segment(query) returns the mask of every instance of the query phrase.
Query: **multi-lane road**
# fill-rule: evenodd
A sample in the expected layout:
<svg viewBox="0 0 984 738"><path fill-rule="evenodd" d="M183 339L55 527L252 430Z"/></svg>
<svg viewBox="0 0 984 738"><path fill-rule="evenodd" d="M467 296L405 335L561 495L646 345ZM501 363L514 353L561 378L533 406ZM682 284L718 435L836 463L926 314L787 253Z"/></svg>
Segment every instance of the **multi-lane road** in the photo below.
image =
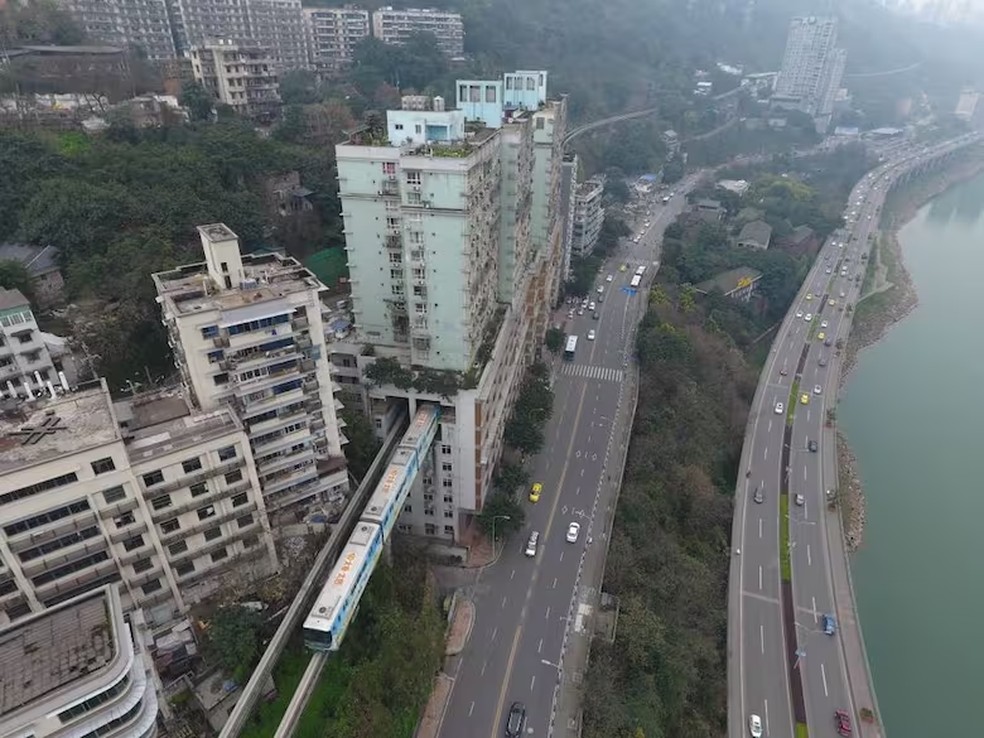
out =
<svg viewBox="0 0 984 738"><path fill-rule="evenodd" d="M859 709L875 705L854 704L855 694L870 691L851 682L848 664L864 659L859 631L851 641L852 654L847 652L838 628L832 636L824 632L823 616L854 612L852 603L835 600L834 592L845 593L832 582L833 560L843 567L843 551L828 548L828 525L836 526L836 507L829 506L837 486L832 432L825 432L826 411L835 406L840 364L838 342L846 340L852 316L848 306L856 303L864 276L870 236L875 231L886 193L899 173L936 154L941 147L899 154L864 177L851 194L845 217L846 227L834 233L824 245L778 333L762 373L749 418L736 497L729 604L729 736L749 735L751 715L760 717L764 736L794 737L797 722L806 722L810 736L837 736L836 710L846 711L857 734ZM788 567L785 578L780 553L784 506L788 511ZM790 630L783 616L783 586L791 602L794 624ZM802 684L802 692L795 688L797 678Z"/></svg>
<svg viewBox="0 0 984 738"><path fill-rule="evenodd" d="M684 207L684 194L693 180L683 181L668 204L652 200L650 224L638 244L628 239L603 267L596 283L604 288L597 321L589 310L566 321L565 332L579 337L575 357L558 365L554 377L555 407L546 428L544 449L529 465L532 481L543 484L541 499L535 504L522 495L527 517L522 531L507 540L497 562L480 573L470 592L476 607L476 619L467 645L452 669L453 687L440 730L441 738L499 738L511 704L518 700L527 709L526 736L568 735L566 725L551 727L551 720L557 698L558 670L575 667L563 661L564 646L585 607L590 607L601 581L582 581L581 572L600 572L605 550L603 539L615 492L610 476L615 476L613 438L630 418L626 388L632 360L631 338L645 305L643 292L627 289L637 265L646 264L645 284L652 280L663 230ZM540 532L536 555L528 558L524 551L530 531ZM565 541L570 522L581 524L577 543ZM595 340L587 340L588 330L597 331Z"/></svg>

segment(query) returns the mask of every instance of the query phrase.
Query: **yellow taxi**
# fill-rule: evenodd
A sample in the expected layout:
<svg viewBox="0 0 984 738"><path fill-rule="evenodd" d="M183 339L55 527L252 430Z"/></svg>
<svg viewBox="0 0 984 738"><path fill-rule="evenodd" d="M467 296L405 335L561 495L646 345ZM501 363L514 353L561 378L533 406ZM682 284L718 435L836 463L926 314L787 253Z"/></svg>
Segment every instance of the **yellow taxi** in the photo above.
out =
<svg viewBox="0 0 984 738"><path fill-rule="evenodd" d="M817 339L821 341L822 341L826 338L825 333L821 331L817 335Z"/></svg>
<svg viewBox="0 0 984 738"><path fill-rule="evenodd" d="M621 272L623 272L627 271L628 267L628 265L623 263L619 268L620 273Z"/></svg>
<svg viewBox="0 0 984 738"><path fill-rule="evenodd" d="M809 394L805 393L801 394L800 399L801 404L805 405L809 404L809 400L810 400Z"/></svg>
<svg viewBox="0 0 984 738"><path fill-rule="evenodd" d="M539 501L542 490L542 484L538 482L533 484L530 492L529 497L530 502L535 503Z"/></svg>

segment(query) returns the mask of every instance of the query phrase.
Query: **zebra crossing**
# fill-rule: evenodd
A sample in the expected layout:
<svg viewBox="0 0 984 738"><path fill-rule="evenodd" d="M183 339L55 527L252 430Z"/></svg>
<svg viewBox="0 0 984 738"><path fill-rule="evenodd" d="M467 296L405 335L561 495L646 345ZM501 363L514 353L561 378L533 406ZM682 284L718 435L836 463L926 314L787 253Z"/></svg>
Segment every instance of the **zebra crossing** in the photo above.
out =
<svg viewBox="0 0 984 738"><path fill-rule="evenodd" d="M563 375L603 381L622 382L624 378L624 370L591 365L575 364L564 364L561 372Z"/></svg>

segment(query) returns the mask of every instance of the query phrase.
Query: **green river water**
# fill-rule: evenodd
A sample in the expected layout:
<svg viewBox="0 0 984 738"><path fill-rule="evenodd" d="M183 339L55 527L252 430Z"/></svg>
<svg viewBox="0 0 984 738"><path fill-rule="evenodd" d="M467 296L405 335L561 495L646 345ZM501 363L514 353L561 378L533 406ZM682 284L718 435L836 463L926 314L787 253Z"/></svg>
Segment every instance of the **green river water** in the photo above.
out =
<svg viewBox="0 0 984 738"><path fill-rule="evenodd" d="M867 519L862 549L854 556L852 569L859 609L882 719L888 738L969 738L984 735L984 453L984 338L976 289L984 283L984 176L955 187L926 206L898 234L904 258L919 295L919 306L878 344L863 352L838 408L838 421L856 455L867 501Z"/></svg>

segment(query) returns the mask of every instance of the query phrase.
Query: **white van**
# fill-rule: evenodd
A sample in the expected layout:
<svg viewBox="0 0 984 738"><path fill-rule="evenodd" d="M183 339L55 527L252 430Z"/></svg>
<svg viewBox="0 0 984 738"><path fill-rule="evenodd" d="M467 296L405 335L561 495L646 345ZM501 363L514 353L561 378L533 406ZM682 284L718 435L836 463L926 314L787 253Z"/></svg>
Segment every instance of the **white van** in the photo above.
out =
<svg viewBox="0 0 984 738"><path fill-rule="evenodd" d="M539 536L538 531L533 531L528 539L525 550L525 555L529 557L535 556L537 548Z"/></svg>

